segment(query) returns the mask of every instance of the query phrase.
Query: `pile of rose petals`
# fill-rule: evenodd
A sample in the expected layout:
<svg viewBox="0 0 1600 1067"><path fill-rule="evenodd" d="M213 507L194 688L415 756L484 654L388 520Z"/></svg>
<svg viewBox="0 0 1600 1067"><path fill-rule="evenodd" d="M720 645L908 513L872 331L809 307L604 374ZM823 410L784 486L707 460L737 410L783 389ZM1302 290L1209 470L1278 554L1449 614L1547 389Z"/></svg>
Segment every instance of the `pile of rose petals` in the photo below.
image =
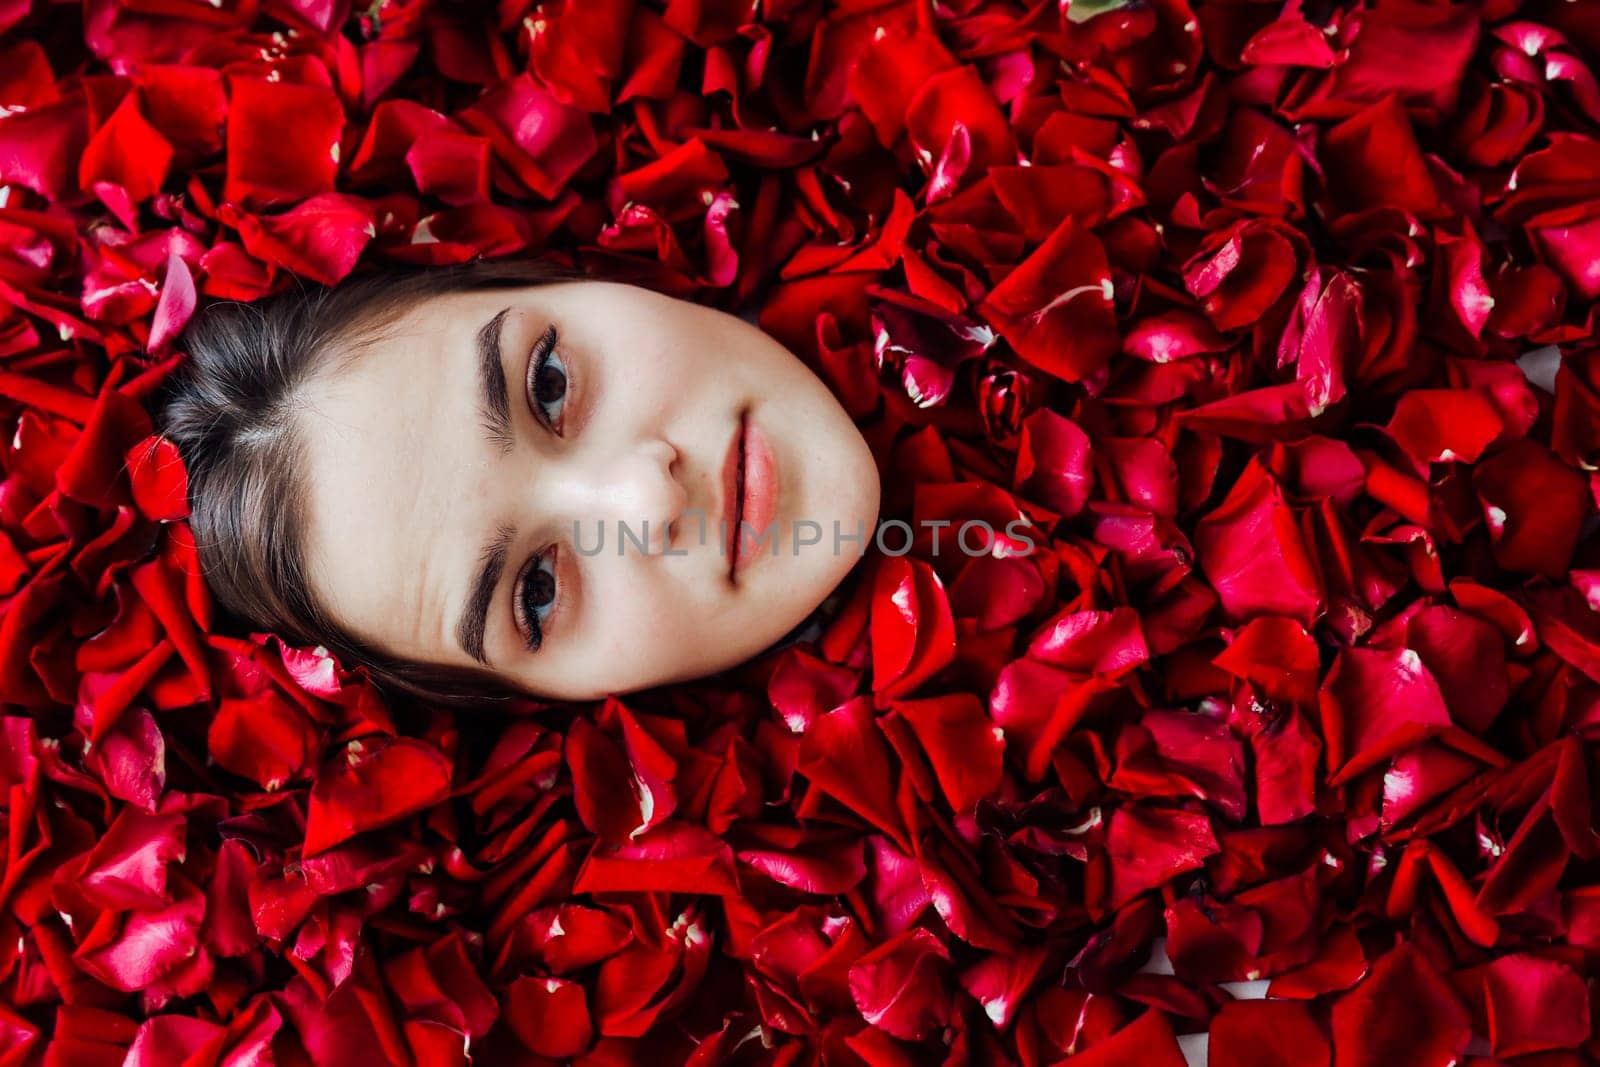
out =
<svg viewBox="0 0 1600 1067"><path fill-rule="evenodd" d="M1215 1067L1568 1067L1599 1062L1600 862L1600 341L1600 16L1591 0L499 0L83 0L0 1L0 619L0 1065L860 1064L1181 1065L1199 1049ZM585 705L524 703L500 718L385 703L359 670L265 634L222 633L197 568L182 465L142 403L184 357L178 342L196 306L370 269L550 251L601 275L743 311L815 367L861 424L884 468L885 514L917 528L908 553L869 552L821 639L778 649L726 677ZM950 551L954 530L973 519L1013 530L980 555Z"/></svg>

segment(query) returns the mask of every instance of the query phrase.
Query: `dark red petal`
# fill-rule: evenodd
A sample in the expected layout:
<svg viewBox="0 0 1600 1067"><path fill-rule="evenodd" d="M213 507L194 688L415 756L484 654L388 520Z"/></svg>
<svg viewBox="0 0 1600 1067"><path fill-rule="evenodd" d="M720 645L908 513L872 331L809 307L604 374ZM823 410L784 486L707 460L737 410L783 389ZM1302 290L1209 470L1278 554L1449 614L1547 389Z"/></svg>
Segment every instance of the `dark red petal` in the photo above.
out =
<svg viewBox="0 0 1600 1067"><path fill-rule="evenodd" d="M1549 1049L1577 1049L1590 1038L1590 994L1581 976L1570 967L1560 961L1525 955L1510 955L1494 960L1484 971L1484 992L1488 1007L1490 1044L1496 1056L1514 1057Z"/></svg>
<svg viewBox="0 0 1600 1067"><path fill-rule="evenodd" d="M1046 409L1041 409L1024 421L1013 484L1019 493L1042 503L1061 516L1072 516L1082 510L1093 488L1092 448L1088 437L1074 422Z"/></svg>
<svg viewBox="0 0 1600 1067"><path fill-rule="evenodd" d="M1211 1021L1208 1043L1208 1061L1211 1067L1274 1067L1289 1063L1311 1067L1327 1067L1330 1059L1329 1043L1308 1008L1302 1002L1271 1000L1239 1000L1226 1002Z"/></svg>
<svg viewBox="0 0 1600 1067"><path fill-rule="evenodd" d="M1328 743L1330 769L1336 768L1335 781L1345 779L1452 725L1437 681L1414 649L1380 650L1351 648L1341 652L1320 693L1323 733Z"/></svg>
<svg viewBox="0 0 1600 1067"><path fill-rule="evenodd" d="M1425 217L1442 213L1442 197L1420 149L1414 129L1405 110L1397 98L1390 95L1330 129L1323 135L1318 155L1328 174L1330 191L1343 209L1353 211L1389 205Z"/></svg>
<svg viewBox="0 0 1600 1067"><path fill-rule="evenodd" d="M953 696L896 702L894 711L907 721L933 766L951 808L957 812L969 811L979 800L993 793L1000 784L1004 749L1003 732L987 715L981 702L970 694L957 694Z"/></svg>
<svg viewBox="0 0 1600 1067"><path fill-rule="evenodd" d="M1427 607L1410 618L1406 639L1438 682L1453 721L1479 734L1486 732L1510 697L1511 687L1507 666L1504 637L1493 626L1472 616L1444 606Z"/></svg>
<svg viewBox="0 0 1600 1067"><path fill-rule="evenodd" d="M1509 570L1534 573L1558 579L1570 563L1583 522L1595 509L1583 475L1560 461L1548 448L1526 439L1518 441L1479 463L1472 478L1483 503L1485 521L1497 564Z"/></svg>
<svg viewBox="0 0 1600 1067"><path fill-rule="evenodd" d="M1475 463L1503 430L1503 425L1493 405L1480 392L1463 390L1413 390L1402 396L1388 425L1397 443L1421 463L1445 461Z"/></svg>
<svg viewBox="0 0 1600 1067"><path fill-rule="evenodd" d="M1090 1045L1072 1057L1082 1067L1118 1067L1129 1064L1138 1064L1142 1067L1187 1067L1188 1061L1179 1046L1170 1024L1161 1010L1151 1008L1109 1037Z"/></svg>
<svg viewBox="0 0 1600 1067"><path fill-rule="evenodd" d="M1366 979L1332 1005L1332 1022L1335 1067L1384 1067L1399 1062L1418 1067L1450 1067L1465 1049L1470 1036L1470 1017L1454 992L1422 954L1415 948L1403 944L1379 959Z"/></svg>
<svg viewBox="0 0 1600 1067"><path fill-rule="evenodd" d="M1180 874L1201 867L1206 858L1220 850L1209 820L1205 815L1179 810L1125 805L1112 814L1106 841L1106 856L1111 868L1111 880L1103 909L1112 910L1120 907L1139 894L1161 885Z"/></svg>
<svg viewBox="0 0 1600 1067"><path fill-rule="evenodd" d="M857 1009L868 1023L891 1035L909 1041L919 1041L949 1021L951 1000L948 984L948 951L931 932L919 927L892 938L857 960L850 970L850 993Z"/></svg>
<svg viewBox="0 0 1600 1067"><path fill-rule="evenodd" d="M1316 643L1308 632L1297 622L1277 616L1265 616L1249 623L1240 629L1229 646L1213 660L1216 665L1234 675L1252 682L1269 697L1308 705L1314 699L1320 658Z"/></svg>
<svg viewBox="0 0 1600 1067"><path fill-rule="evenodd" d="M506 991L506 1016L508 1024L527 1048L538 1055L555 1059L573 1058L588 1049L594 1037L594 1031L582 985L561 979L524 976L514 981Z"/></svg>
<svg viewBox="0 0 1600 1067"><path fill-rule="evenodd" d="M1229 615L1242 621L1263 614L1281 614L1311 626L1321 609L1320 582L1282 489L1271 475L1254 466L1237 483L1221 506L1201 520L1196 529L1195 545L1201 565Z"/></svg>

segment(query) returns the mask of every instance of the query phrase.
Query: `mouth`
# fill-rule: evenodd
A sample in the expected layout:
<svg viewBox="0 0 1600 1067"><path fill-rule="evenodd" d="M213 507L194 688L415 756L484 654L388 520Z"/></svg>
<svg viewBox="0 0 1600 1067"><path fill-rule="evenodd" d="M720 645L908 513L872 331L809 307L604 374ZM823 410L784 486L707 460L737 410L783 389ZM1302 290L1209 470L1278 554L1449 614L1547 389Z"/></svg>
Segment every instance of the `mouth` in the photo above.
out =
<svg viewBox="0 0 1600 1067"><path fill-rule="evenodd" d="M723 547L729 560L727 573L730 583L735 584L737 577L755 563L763 547L769 545L771 554L777 554L775 524L780 494L780 473L775 452L761 424L746 407L740 411L738 423L724 459L723 474L722 517L725 524Z"/></svg>
<svg viewBox="0 0 1600 1067"><path fill-rule="evenodd" d="M731 582L738 562L739 523L743 513L743 500L745 488L745 446L747 410L741 410L736 428L725 457L723 472L723 487L722 526L724 555L729 559L728 575Z"/></svg>
<svg viewBox="0 0 1600 1067"><path fill-rule="evenodd" d="M765 546L768 554L777 555L777 534L776 523L781 490L780 471L776 454L759 420L746 411L741 418L740 457L736 480L738 486L735 505L734 538L730 575L736 576L755 566Z"/></svg>

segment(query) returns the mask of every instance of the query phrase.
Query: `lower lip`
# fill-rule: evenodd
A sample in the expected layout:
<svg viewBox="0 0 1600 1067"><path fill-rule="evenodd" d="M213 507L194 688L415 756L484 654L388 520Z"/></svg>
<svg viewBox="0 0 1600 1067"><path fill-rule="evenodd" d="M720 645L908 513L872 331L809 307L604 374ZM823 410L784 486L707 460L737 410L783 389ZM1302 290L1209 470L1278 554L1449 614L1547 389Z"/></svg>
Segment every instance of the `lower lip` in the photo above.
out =
<svg viewBox="0 0 1600 1067"><path fill-rule="evenodd" d="M742 510L735 532L733 574L743 573L766 548L769 553L776 542L771 527L776 515L778 494L778 471L770 444L752 417L747 417L744 440L744 476Z"/></svg>

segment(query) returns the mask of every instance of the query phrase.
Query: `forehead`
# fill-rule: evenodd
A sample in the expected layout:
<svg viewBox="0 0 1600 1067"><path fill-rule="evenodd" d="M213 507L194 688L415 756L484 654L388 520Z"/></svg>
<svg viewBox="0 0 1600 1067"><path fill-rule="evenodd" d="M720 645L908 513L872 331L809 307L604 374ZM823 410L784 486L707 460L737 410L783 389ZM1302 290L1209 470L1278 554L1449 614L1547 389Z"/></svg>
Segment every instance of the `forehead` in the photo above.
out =
<svg viewBox="0 0 1600 1067"><path fill-rule="evenodd" d="M438 644L435 630L423 631L417 620L438 618L437 607L416 602L440 585L436 576L449 564L438 548L457 535L489 451L478 428L474 337L484 320L518 298L515 291L447 294L425 300L392 322L378 322L356 343L335 349L324 367L301 387L295 408L295 430L304 449L305 514L303 531L308 578L314 592L339 620L357 634L397 655L418 655Z"/></svg>

